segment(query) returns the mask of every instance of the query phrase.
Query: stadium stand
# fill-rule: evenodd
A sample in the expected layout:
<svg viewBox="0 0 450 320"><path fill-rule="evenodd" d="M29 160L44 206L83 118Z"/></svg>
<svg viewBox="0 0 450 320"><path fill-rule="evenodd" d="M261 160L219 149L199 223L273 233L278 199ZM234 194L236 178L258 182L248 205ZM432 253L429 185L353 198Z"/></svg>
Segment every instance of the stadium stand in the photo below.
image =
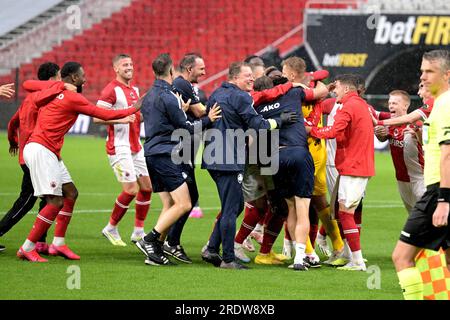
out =
<svg viewBox="0 0 450 320"><path fill-rule="evenodd" d="M88 99L95 101L98 97L100 91L113 76L110 65L111 58L117 53L127 52L133 57L136 67L136 82L143 90L151 85L153 77L149 63L153 57L162 52L169 52L177 62L186 51L200 51L206 60L208 76L217 75L213 80L202 84L205 91L210 92L223 81L226 68L230 62L240 60L249 54L260 53L273 46L279 46L282 52L302 43L302 31L301 27L306 0L293 1L285 0L274 1L266 0L257 0L249 2L244 0L231 1L223 0L187 0L182 2L173 0L134 0L122 2L123 9L120 5L103 14L105 18L90 25L83 21L81 30L76 33L67 33L66 38L60 35L65 32L61 21L53 24L55 28L47 27L40 35L41 48L45 50L17 64L19 82L25 79L33 78L39 64L46 61L54 61L60 64L70 60L80 61L85 68L89 80L84 91ZM94 1L81 1L83 20L88 16L99 16L98 10L107 8L109 4L117 1L103 1L103 5L90 5ZM0 82L9 82L17 77L11 69L0 78ZM336 6L336 1L327 1L326 6ZM45 35L53 40L42 45ZM23 97L23 92L19 89L19 97ZM24 50L16 50L25 56ZM34 42L28 37L28 42Z"/></svg>

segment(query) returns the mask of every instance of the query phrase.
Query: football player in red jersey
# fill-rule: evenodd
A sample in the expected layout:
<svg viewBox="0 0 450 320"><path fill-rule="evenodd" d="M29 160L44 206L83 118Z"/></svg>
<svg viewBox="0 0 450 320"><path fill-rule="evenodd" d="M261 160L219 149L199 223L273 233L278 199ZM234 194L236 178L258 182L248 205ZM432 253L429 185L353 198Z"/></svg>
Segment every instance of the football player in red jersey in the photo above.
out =
<svg viewBox="0 0 450 320"><path fill-rule="evenodd" d="M117 226L129 207L131 202L135 197L135 223L131 239L132 243L140 240L144 235L144 222L150 207L152 190L151 183L147 169L143 150L140 140L141 113L139 112L121 119L105 121L94 117L94 122L107 125L107 135L106 150L110 164L118 180L122 186L122 191L115 201L114 207L108 224L102 229L102 233L114 246L127 246L122 240ZM113 60L113 67L117 77L104 88L96 106L114 110L128 109L139 100L139 89L132 85L134 70L132 58L125 54L119 54Z"/></svg>

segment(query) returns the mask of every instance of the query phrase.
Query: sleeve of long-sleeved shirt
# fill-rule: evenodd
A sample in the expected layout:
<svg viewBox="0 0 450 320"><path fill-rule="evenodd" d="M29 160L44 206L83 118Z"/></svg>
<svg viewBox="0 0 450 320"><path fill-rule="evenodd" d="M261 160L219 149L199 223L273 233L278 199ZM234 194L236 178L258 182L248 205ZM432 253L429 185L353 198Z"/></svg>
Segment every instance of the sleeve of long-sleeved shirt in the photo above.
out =
<svg viewBox="0 0 450 320"><path fill-rule="evenodd" d="M43 90L48 88L56 82L57 81L50 80L46 81L34 80L28 80L23 82L23 89L28 92L33 92Z"/></svg>
<svg viewBox="0 0 450 320"><path fill-rule="evenodd" d="M317 127L321 120L323 112L322 109L322 102L316 102L314 106L312 111L305 120L305 123L308 125L313 127Z"/></svg>
<svg viewBox="0 0 450 320"><path fill-rule="evenodd" d="M164 103L166 107L169 118L173 125L177 128L182 128L188 130L192 134L196 132L201 132L203 128L204 128L210 124L210 120L209 117L205 116L196 121L192 122L188 121L187 117L185 113L181 107L181 101L179 101L177 97L173 93L173 97L169 96L165 99Z"/></svg>
<svg viewBox="0 0 450 320"><path fill-rule="evenodd" d="M33 100L35 104L38 108L45 106L57 96L65 90L64 83L62 82L53 82L48 88L38 91L32 93L33 97Z"/></svg>
<svg viewBox="0 0 450 320"><path fill-rule="evenodd" d="M384 120L389 119L391 118L391 114L388 112L377 111L373 106L369 105L369 109L373 116L374 117L378 120Z"/></svg>
<svg viewBox="0 0 450 320"><path fill-rule="evenodd" d="M111 120L120 119L130 115L137 112L137 109L134 107L118 110L110 110L95 106L86 99L82 95L68 92L68 96L69 94L68 101L65 102L70 105L70 108L74 111L79 114L83 114L98 118L104 120Z"/></svg>
<svg viewBox="0 0 450 320"><path fill-rule="evenodd" d="M253 100L251 96L246 94L242 94L237 96L234 106L235 106L237 112L250 129L251 128L256 130L263 129L271 130L277 128L277 123L275 120L271 119L266 120L260 115L256 112L253 106Z"/></svg>
<svg viewBox="0 0 450 320"><path fill-rule="evenodd" d="M17 146L18 144L18 131L20 123L19 113L20 107L12 117L8 123L8 129L7 127L8 136L8 140L10 144L10 146Z"/></svg>
<svg viewBox="0 0 450 320"><path fill-rule="evenodd" d="M182 97L183 101L186 102L190 99L191 99L190 105L194 105L200 103L200 100L193 87L189 82L183 79L178 79L178 78L174 81L173 85L175 89L175 91L179 93Z"/></svg>
<svg viewBox="0 0 450 320"><path fill-rule="evenodd" d="M330 114L333 109L334 106L336 102L336 98L328 98L322 101L321 100L321 105L322 113L325 114Z"/></svg>
<svg viewBox="0 0 450 320"><path fill-rule="evenodd" d="M257 106L263 103L270 102L274 100L288 92L292 87L292 83L291 82L287 82L287 83L276 86L272 88L261 91L252 91L251 94L252 97L254 102L254 105Z"/></svg>
<svg viewBox="0 0 450 320"><path fill-rule="evenodd" d="M391 113L387 112L385 112L381 111L383 112L379 112L378 117L379 120L383 120L390 119L391 117Z"/></svg>
<svg viewBox="0 0 450 320"><path fill-rule="evenodd" d="M333 126L328 126L320 128L314 127L311 128L310 135L316 138L325 139L329 139L334 138L344 131L348 125L351 120L351 115L348 109L344 106L341 111L336 114L334 118L334 122Z"/></svg>

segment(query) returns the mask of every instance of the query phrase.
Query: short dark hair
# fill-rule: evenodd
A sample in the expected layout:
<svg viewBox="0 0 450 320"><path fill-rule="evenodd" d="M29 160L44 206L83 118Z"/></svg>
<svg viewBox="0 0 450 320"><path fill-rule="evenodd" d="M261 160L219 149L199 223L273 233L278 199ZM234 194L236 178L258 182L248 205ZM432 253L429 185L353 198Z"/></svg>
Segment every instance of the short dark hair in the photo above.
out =
<svg viewBox="0 0 450 320"><path fill-rule="evenodd" d="M156 77L161 77L168 76L170 72L170 70L173 64L172 60L169 54L167 53L163 53L158 56L152 63L152 68L154 73Z"/></svg>
<svg viewBox="0 0 450 320"><path fill-rule="evenodd" d="M44 81L48 80L53 77L55 77L60 69L60 67L56 64L51 62L47 62L40 65L37 75L39 80Z"/></svg>
<svg viewBox="0 0 450 320"><path fill-rule="evenodd" d="M228 73L228 79L230 80L234 78L240 74L241 72L241 68L245 66L251 68L251 65L245 62L241 62L241 61L239 62L234 62L230 65Z"/></svg>
<svg viewBox="0 0 450 320"><path fill-rule="evenodd" d="M127 58L131 58L131 56L127 54L122 53L117 55L113 58L112 62L114 66L119 60Z"/></svg>
<svg viewBox="0 0 450 320"><path fill-rule="evenodd" d="M196 59L203 59L201 55L193 52L194 53L188 53L184 56L180 62L179 67L181 72L185 71L189 68L191 68L195 65L196 61Z"/></svg>
<svg viewBox="0 0 450 320"><path fill-rule="evenodd" d="M249 64L253 67L254 66L260 66L265 67L264 60L260 57L256 55L250 55L243 61Z"/></svg>
<svg viewBox="0 0 450 320"><path fill-rule="evenodd" d="M343 84L353 88L356 90L360 87L361 83L361 77L358 76L353 74L343 74L336 76L335 81L338 81Z"/></svg>
<svg viewBox="0 0 450 320"><path fill-rule="evenodd" d="M82 67L80 63L76 62L68 62L66 63L65 63L61 70L61 76L63 79L71 75L78 73L81 67Z"/></svg>
<svg viewBox="0 0 450 320"><path fill-rule="evenodd" d="M424 59L429 61L433 61L438 60L440 61L442 71L447 72L450 68L450 52L449 50L445 50L439 49L441 50L434 50L424 53L423 58Z"/></svg>
<svg viewBox="0 0 450 320"><path fill-rule="evenodd" d="M262 77L257 78L254 83L254 90L257 91L264 91L262 90L273 88L274 84L272 79L270 77L266 76L262 76Z"/></svg>

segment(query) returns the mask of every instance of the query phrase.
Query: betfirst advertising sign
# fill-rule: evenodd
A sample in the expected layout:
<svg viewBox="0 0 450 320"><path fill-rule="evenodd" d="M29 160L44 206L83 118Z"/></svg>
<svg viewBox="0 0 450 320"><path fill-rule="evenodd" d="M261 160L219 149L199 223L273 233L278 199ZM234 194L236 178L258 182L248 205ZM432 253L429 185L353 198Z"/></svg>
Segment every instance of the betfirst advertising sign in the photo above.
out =
<svg viewBox="0 0 450 320"><path fill-rule="evenodd" d="M381 15L378 19L374 41L375 44L410 45L429 45L446 46L450 44L450 16L408 16L406 20L395 18L398 16L388 17L390 16Z"/></svg>
<svg viewBox="0 0 450 320"><path fill-rule="evenodd" d="M377 14L371 15L355 14L347 12L330 11L330 12L321 11L319 12L307 12L305 19L306 23L305 34L306 44L310 55L317 66L329 69L332 74L351 72L357 72L362 75L366 75L378 65L393 55L399 55L403 51L412 50L416 48L426 49L447 48L450 43L450 15L423 15Z"/></svg>

